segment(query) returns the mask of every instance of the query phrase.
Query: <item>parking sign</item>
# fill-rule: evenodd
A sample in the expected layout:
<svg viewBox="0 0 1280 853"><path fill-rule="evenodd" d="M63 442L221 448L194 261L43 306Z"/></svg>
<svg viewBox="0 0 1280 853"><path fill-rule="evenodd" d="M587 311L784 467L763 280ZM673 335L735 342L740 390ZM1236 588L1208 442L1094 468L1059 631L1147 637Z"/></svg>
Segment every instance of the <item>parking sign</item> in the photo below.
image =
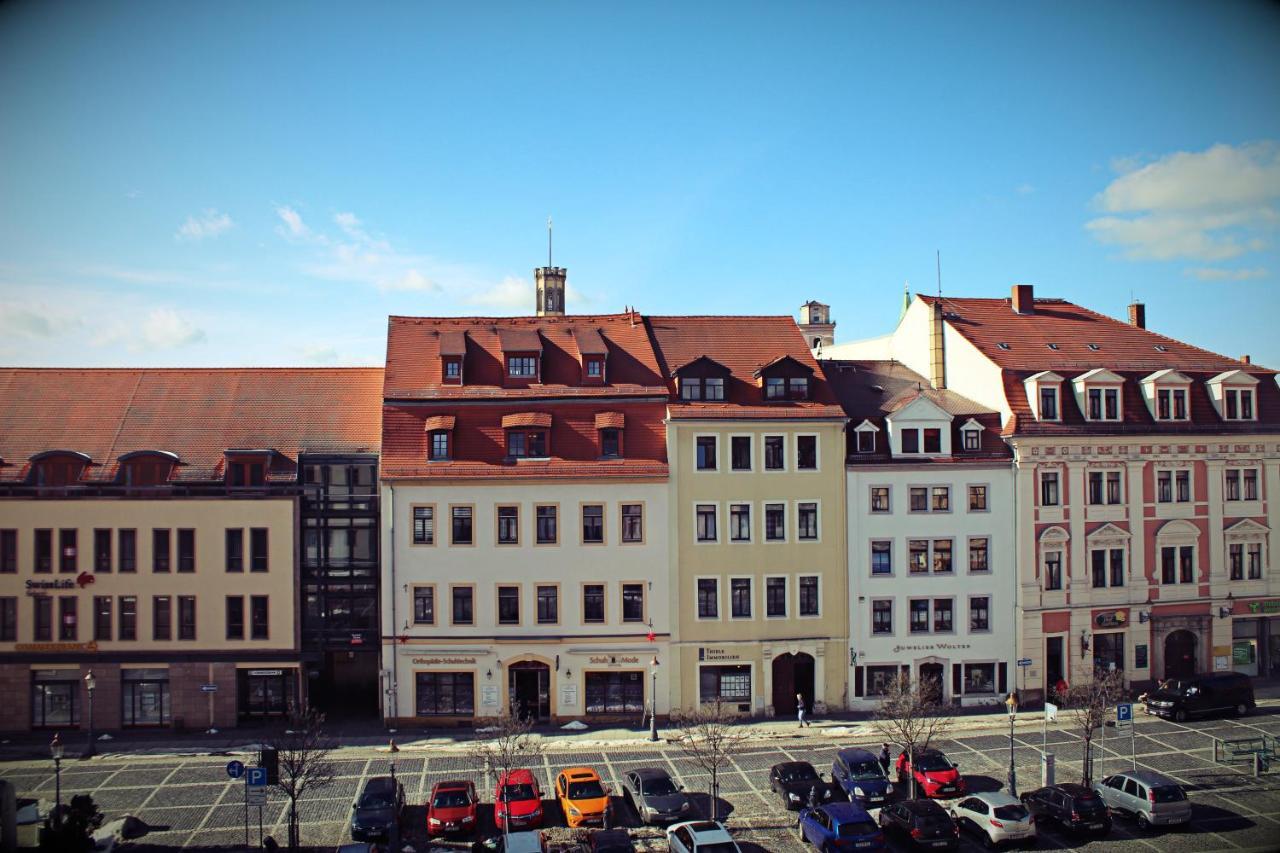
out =
<svg viewBox="0 0 1280 853"><path fill-rule="evenodd" d="M260 767L251 767L247 768L246 783L250 788L259 787L265 787L267 784L267 772L266 768Z"/></svg>
<svg viewBox="0 0 1280 853"><path fill-rule="evenodd" d="M1132 714L1133 706L1131 703L1122 703L1117 705L1116 710L1116 729L1118 733L1132 732L1133 718Z"/></svg>

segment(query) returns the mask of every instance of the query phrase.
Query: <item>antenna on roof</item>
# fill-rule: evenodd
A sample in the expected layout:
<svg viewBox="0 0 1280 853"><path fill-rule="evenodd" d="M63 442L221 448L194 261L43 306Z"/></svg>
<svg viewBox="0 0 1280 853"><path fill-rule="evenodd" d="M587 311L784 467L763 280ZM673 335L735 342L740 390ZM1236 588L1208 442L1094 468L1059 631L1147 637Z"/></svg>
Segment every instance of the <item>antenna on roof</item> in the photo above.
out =
<svg viewBox="0 0 1280 853"><path fill-rule="evenodd" d="M940 250L936 250L937 277L938 297L941 298L942 296L941 271L940 262Z"/></svg>
<svg viewBox="0 0 1280 853"><path fill-rule="evenodd" d="M548 235L548 268L552 267L552 230L553 226L552 222L552 218L549 214L547 223Z"/></svg>

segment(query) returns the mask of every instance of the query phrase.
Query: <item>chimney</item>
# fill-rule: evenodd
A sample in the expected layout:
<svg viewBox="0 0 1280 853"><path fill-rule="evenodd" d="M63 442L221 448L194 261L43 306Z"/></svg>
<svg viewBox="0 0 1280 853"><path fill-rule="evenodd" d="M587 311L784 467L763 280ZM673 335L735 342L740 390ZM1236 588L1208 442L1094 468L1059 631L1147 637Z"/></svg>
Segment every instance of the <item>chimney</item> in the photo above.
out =
<svg viewBox="0 0 1280 853"><path fill-rule="evenodd" d="M941 299L934 299L932 305L929 338L930 364L930 380L933 386L938 389L946 389L945 354L943 309Z"/></svg>
<svg viewBox="0 0 1280 853"><path fill-rule="evenodd" d="M566 268L549 266L535 268L536 302L536 316L564 316L565 310Z"/></svg>
<svg viewBox="0 0 1280 853"><path fill-rule="evenodd" d="M1012 289L1012 307L1014 312L1021 315L1028 315L1034 313L1034 289L1032 285L1019 284L1015 284Z"/></svg>
<svg viewBox="0 0 1280 853"><path fill-rule="evenodd" d="M1251 360L1251 356L1249 354L1245 354L1240 359L1242 363L1247 364L1252 364Z"/></svg>
<svg viewBox="0 0 1280 853"><path fill-rule="evenodd" d="M1128 307L1129 323L1135 327L1144 329L1146 328L1145 319L1145 304L1138 302L1133 302Z"/></svg>

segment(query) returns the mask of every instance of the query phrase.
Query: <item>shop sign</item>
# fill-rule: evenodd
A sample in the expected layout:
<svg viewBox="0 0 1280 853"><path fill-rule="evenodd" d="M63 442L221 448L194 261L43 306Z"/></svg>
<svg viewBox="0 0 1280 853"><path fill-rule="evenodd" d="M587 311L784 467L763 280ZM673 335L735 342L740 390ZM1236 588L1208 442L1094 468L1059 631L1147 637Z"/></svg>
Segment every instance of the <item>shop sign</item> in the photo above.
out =
<svg viewBox="0 0 1280 853"><path fill-rule="evenodd" d="M257 670L248 670L248 676L279 676L283 674L282 669L259 669Z"/></svg>
<svg viewBox="0 0 1280 853"><path fill-rule="evenodd" d="M481 685L480 691L481 699L481 705L484 707L498 707L500 704L499 688L495 685Z"/></svg>
<svg viewBox="0 0 1280 853"><path fill-rule="evenodd" d="M1255 646L1253 642L1247 640L1245 641L1238 641L1233 644L1232 651L1232 661L1235 666L1247 666L1256 663L1255 652Z"/></svg>
<svg viewBox="0 0 1280 853"><path fill-rule="evenodd" d="M33 652L37 653L64 652L98 652L98 645L96 641L90 641L81 643L69 642L17 643L14 647L14 652Z"/></svg>
<svg viewBox="0 0 1280 853"><path fill-rule="evenodd" d="M1273 600L1249 602L1248 607L1250 613L1275 613L1280 612L1280 599L1273 599Z"/></svg>
<svg viewBox="0 0 1280 853"><path fill-rule="evenodd" d="M1127 623L1127 615L1126 611L1120 610L1101 612L1094 617L1095 625L1100 628L1112 628L1125 627Z"/></svg>
<svg viewBox="0 0 1280 853"><path fill-rule="evenodd" d="M560 703L562 707L576 707L578 703L578 686L572 683L561 685L561 692Z"/></svg>
<svg viewBox="0 0 1280 853"><path fill-rule="evenodd" d="M640 664L640 659L635 656L589 656L588 663L594 665L609 665L636 664Z"/></svg>
<svg viewBox="0 0 1280 853"><path fill-rule="evenodd" d="M895 654L908 651L966 650L971 648L971 644L964 644L940 642L932 644L915 644L899 645L895 646L893 651Z"/></svg>
<svg viewBox="0 0 1280 853"><path fill-rule="evenodd" d="M724 648L712 647L699 647L699 661L736 661L741 659L740 653L735 652L731 652Z"/></svg>
<svg viewBox="0 0 1280 853"><path fill-rule="evenodd" d="M1148 667L1148 645L1144 644L1139 644L1135 646L1135 669L1144 669Z"/></svg>
<svg viewBox="0 0 1280 853"><path fill-rule="evenodd" d="M415 657L411 659L413 665L433 666L434 665L474 665L477 661L475 657Z"/></svg>

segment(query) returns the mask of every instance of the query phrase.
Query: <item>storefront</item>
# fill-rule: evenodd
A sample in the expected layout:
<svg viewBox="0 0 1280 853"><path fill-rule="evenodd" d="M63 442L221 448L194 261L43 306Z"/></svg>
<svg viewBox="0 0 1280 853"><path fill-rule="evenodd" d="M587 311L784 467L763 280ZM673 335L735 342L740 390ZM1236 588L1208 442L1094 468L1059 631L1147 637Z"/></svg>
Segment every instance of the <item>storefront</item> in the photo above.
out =
<svg viewBox="0 0 1280 853"><path fill-rule="evenodd" d="M237 676L238 713L241 718L271 718L288 716L297 706L296 686L298 669L294 668L263 668L259 669L238 669Z"/></svg>
<svg viewBox="0 0 1280 853"><path fill-rule="evenodd" d="M120 670L122 707L121 712L121 723L123 727L161 727L171 725L171 711L169 670L165 668L124 668Z"/></svg>
<svg viewBox="0 0 1280 853"><path fill-rule="evenodd" d="M1232 669L1255 677L1266 678L1280 678L1280 599L1237 603L1232 626Z"/></svg>
<svg viewBox="0 0 1280 853"><path fill-rule="evenodd" d="M31 710L31 728L59 728L79 725L81 675L79 669L70 669L38 669L32 671Z"/></svg>

